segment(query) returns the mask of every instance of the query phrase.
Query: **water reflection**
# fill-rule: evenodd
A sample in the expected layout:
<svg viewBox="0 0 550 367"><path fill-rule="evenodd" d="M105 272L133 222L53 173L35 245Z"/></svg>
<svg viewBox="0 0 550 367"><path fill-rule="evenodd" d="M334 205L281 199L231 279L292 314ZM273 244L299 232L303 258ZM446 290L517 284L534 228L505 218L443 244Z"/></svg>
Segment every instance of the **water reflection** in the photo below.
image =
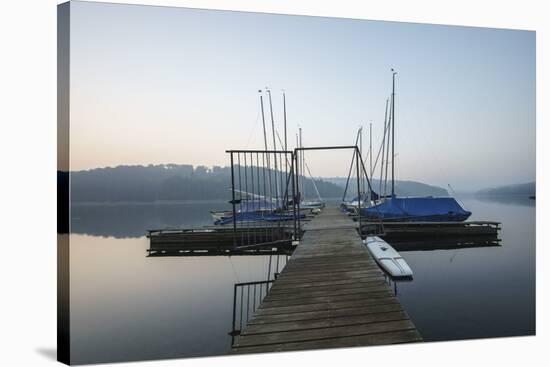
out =
<svg viewBox="0 0 550 367"><path fill-rule="evenodd" d="M385 280L388 285L392 290L394 294L394 295L398 296L399 295L398 290L398 284L407 283L414 281L414 277L409 277L395 278L390 275L386 273L384 273Z"/></svg>
<svg viewBox="0 0 550 367"><path fill-rule="evenodd" d="M231 344L231 337L227 334L231 324L232 314L233 284L269 278L273 279L275 273L280 271L286 260L286 255L256 256L145 257L148 242L145 237L121 239L76 235L71 235L71 355L75 364L109 362L165 358L175 358L226 354Z"/></svg>
<svg viewBox="0 0 550 367"><path fill-rule="evenodd" d="M137 238L145 235L146 231L150 229L179 228L198 228L212 223L209 211L213 209L230 209L226 201L202 201L194 202L189 201L185 202L132 203L96 204L72 204L71 209L71 233L118 238Z"/></svg>
<svg viewBox="0 0 550 367"><path fill-rule="evenodd" d="M289 256L276 256L274 260L270 255L267 274L267 278L250 282L236 283L234 284L232 313L233 312L231 331L227 334L231 336L231 347L235 344L236 339L240 334L243 328L247 326L248 322L253 316L256 310L260 305L263 300L268 294L274 281L276 280L279 274L288 262Z"/></svg>
<svg viewBox="0 0 550 367"><path fill-rule="evenodd" d="M534 335L535 328L535 206L518 204L508 201L482 201L472 198L464 200L467 207L474 213L471 220L488 220L502 222L502 228L496 241L476 242L461 241L449 243L439 242L430 249L418 244L395 244L414 272L414 282L399 283L399 299L426 341L462 339L525 335Z"/></svg>
<svg viewBox="0 0 550 367"><path fill-rule="evenodd" d="M496 247L501 246L501 240L496 236L481 236L477 237L467 236L458 237L439 239L405 240L403 239L388 241L395 250L399 252L416 251L454 250L484 247Z"/></svg>
<svg viewBox="0 0 550 367"><path fill-rule="evenodd" d="M497 203L509 205L518 205L532 207L536 207L536 200L532 199L527 196L517 196L513 195L509 196L480 196L475 196L475 199L483 202L490 203Z"/></svg>
<svg viewBox="0 0 550 367"><path fill-rule="evenodd" d="M209 210L224 203L176 203L164 204L93 206L72 207L72 232L70 236L71 308L71 353L74 363L92 363L226 354L230 347L235 284L272 279L284 266L286 255L224 256L168 256L146 257L150 243L144 236L147 229L171 227L199 227L210 223ZM425 341L517 335L532 335L535 331L535 206L465 199L465 205L474 213L471 220L489 220L502 222L499 241L478 242L469 240L405 243L391 243L401 254L414 271L414 281L388 281Z"/></svg>

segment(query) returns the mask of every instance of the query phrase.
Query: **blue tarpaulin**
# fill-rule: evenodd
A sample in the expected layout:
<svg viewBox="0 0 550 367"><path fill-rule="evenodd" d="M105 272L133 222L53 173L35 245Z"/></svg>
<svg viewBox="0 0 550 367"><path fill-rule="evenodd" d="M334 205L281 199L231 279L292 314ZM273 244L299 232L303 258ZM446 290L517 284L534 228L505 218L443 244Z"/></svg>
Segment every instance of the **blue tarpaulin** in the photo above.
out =
<svg viewBox="0 0 550 367"><path fill-rule="evenodd" d="M445 221L460 222L466 220L472 213L463 209L454 198L448 197L405 197L401 198L395 197L390 197L379 204L368 208L361 208L361 215L373 220L412 221Z"/></svg>

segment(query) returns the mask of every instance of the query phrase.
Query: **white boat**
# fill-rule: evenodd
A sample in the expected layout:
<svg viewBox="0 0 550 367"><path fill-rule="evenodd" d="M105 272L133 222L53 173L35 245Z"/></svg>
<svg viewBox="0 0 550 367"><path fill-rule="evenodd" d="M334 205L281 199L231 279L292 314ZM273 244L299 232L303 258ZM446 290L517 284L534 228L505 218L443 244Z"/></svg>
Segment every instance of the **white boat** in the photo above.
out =
<svg viewBox="0 0 550 367"><path fill-rule="evenodd" d="M413 273L410 267L397 251L394 249L387 243L378 236L369 236L366 240L366 245L369 251L380 267L393 277L412 277Z"/></svg>
<svg viewBox="0 0 550 367"><path fill-rule="evenodd" d="M322 209L325 207L325 203L321 201L303 201L301 202L300 203L300 209Z"/></svg>
<svg viewBox="0 0 550 367"><path fill-rule="evenodd" d="M210 213L212 217L214 222L227 218L233 215L233 212L231 211L210 211Z"/></svg>

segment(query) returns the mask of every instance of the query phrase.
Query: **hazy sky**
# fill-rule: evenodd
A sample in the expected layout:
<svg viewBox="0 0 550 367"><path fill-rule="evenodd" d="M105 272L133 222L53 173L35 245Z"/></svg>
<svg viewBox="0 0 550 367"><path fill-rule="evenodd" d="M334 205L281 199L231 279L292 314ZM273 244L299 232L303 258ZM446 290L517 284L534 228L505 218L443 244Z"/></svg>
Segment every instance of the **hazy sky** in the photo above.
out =
<svg viewBox="0 0 550 367"><path fill-rule="evenodd" d="M277 129L283 134L281 89L286 89L289 141L294 143L298 126L303 127L305 146L352 145L358 126L373 123L373 139L377 149L382 137L385 100L391 92L391 66L397 70L396 125L396 177L465 189L535 180L535 32L341 19L78 2L73 2L71 12L71 170L127 164L185 163L210 165L228 165L227 149L263 148L258 89L270 86L273 92ZM351 154L314 153L307 157L314 176L346 176Z"/></svg>

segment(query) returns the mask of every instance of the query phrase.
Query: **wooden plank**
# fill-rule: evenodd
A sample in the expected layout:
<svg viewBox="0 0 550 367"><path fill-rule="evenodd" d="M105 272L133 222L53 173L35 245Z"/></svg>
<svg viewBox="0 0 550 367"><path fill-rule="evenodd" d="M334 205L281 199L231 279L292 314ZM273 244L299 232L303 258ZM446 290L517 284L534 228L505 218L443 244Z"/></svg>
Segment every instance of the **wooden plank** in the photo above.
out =
<svg viewBox="0 0 550 367"><path fill-rule="evenodd" d="M357 271L349 271L330 273L322 273L313 275L305 276L303 275L289 276L281 274L277 279L283 280L289 282L326 281L334 280L357 279L364 279L368 278L375 279L385 279L383 273L379 270L359 270Z"/></svg>
<svg viewBox="0 0 550 367"><path fill-rule="evenodd" d="M288 293L289 292L276 292L270 291L269 295L264 298L264 302L269 302L281 300L285 300L292 301L306 298L309 299L315 299L315 297L320 297L358 295L363 295L363 293L383 292L387 292L387 283L382 283L380 284L372 285L368 287L360 287L336 288L320 290L312 290Z"/></svg>
<svg viewBox="0 0 550 367"><path fill-rule="evenodd" d="M284 295L291 296L295 294L320 295L316 292L326 292L352 291L379 286L384 286L388 284L383 280L377 280L369 282L360 282L354 281L346 283L333 284L307 287L283 287L279 285L270 291L270 295L282 294ZM315 285L318 283L309 283Z"/></svg>
<svg viewBox="0 0 550 367"><path fill-rule="evenodd" d="M399 320L377 323L370 323L332 327L316 329L307 329L303 330L282 332L263 334L258 334L240 337L234 347L261 345L284 343L315 340L331 338L373 334L394 331L409 330L416 329L410 320Z"/></svg>
<svg viewBox="0 0 550 367"><path fill-rule="evenodd" d="M301 342L273 344L261 346L242 347L238 349L234 349L232 353L261 353L287 351L310 350L316 349L367 346L398 344L416 342L422 341L422 339L416 330L403 330L405 331L388 332L369 335L350 336L346 337L334 338Z"/></svg>
<svg viewBox="0 0 550 367"><path fill-rule="evenodd" d="M270 351L397 343L421 341L420 336L386 281L386 277L370 256L363 244L357 230L357 226L335 208L326 208L316 219L308 224L301 242L294 251L288 263L278 276L269 292L241 332L232 348L232 353L266 352Z"/></svg>
<svg viewBox="0 0 550 367"><path fill-rule="evenodd" d="M295 270L298 271L304 269L310 270L314 270L319 268L324 269L331 267L332 268L340 268L344 266L348 268L351 266L361 266L370 265L373 260L371 259L366 259L362 258L355 260L347 258L339 261L335 261L329 257L326 258L313 260L311 261L301 261L291 260L287 265L284 270L285 271Z"/></svg>
<svg viewBox="0 0 550 367"><path fill-rule="evenodd" d="M292 266L285 267L281 273L281 274L285 274L286 272L299 273L314 273L322 271L327 272L335 271L336 272L356 270L366 270L373 271L377 270L371 265L374 265L374 260L370 259L366 260L358 261L348 266L345 262L340 262L334 263L329 260L324 260L308 263L292 264Z"/></svg>
<svg viewBox="0 0 550 367"><path fill-rule="evenodd" d="M328 317L321 319L296 320L292 322L286 322L263 324L257 324L248 326L241 334L241 336L270 333L327 328L339 326L366 324L370 323L403 320L408 319L408 316L401 310L389 312L365 314L334 317Z"/></svg>
<svg viewBox="0 0 550 367"><path fill-rule="evenodd" d="M332 280L325 281L303 282L290 282L278 280L276 289L277 291L288 290L297 290L311 288L319 288L329 286L343 286L351 284L354 285L367 285L373 283L385 282L385 280L381 280L377 278L374 279L370 278L361 278L357 279L349 278L350 279Z"/></svg>
<svg viewBox="0 0 550 367"><path fill-rule="evenodd" d="M394 303L375 305L357 307L334 309L318 311L299 312L267 315L265 314L260 315L248 321L248 326L274 323L291 322L302 320L310 320L361 315L377 313L382 312L401 311L402 307L399 303L395 302Z"/></svg>
<svg viewBox="0 0 550 367"><path fill-rule="evenodd" d="M297 299L286 299L286 297L281 297L280 300L264 300L261 304L259 308L299 305L326 303L331 303L337 301L350 301L360 299L367 297L371 299L389 297L393 296L393 291L387 287L387 289L364 292L353 294L340 295L336 296L332 295L328 296L315 296Z"/></svg>
<svg viewBox="0 0 550 367"><path fill-rule="evenodd" d="M285 314L294 313L315 311L334 310L347 308L364 307L378 305L393 304L398 303L395 297L389 296L390 297L374 298L367 298L356 300L339 301L328 303L306 304L301 305L283 306L266 305L266 307L258 308L255 313L255 315L266 315Z"/></svg>
<svg viewBox="0 0 550 367"><path fill-rule="evenodd" d="M298 268L292 271L285 271L281 272L279 276L282 277L289 275L293 277L297 276L306 277L313 277L320 274L329 274L348 273L356 271L359 271L367 273L377 273L380 271L377 269L372 269L372 262L365 262L365 263L356 265L346 266L345 268L341 267L334 267L330 266L324 267L316 267L310 268L306 267L302 269Z"/></svg>

